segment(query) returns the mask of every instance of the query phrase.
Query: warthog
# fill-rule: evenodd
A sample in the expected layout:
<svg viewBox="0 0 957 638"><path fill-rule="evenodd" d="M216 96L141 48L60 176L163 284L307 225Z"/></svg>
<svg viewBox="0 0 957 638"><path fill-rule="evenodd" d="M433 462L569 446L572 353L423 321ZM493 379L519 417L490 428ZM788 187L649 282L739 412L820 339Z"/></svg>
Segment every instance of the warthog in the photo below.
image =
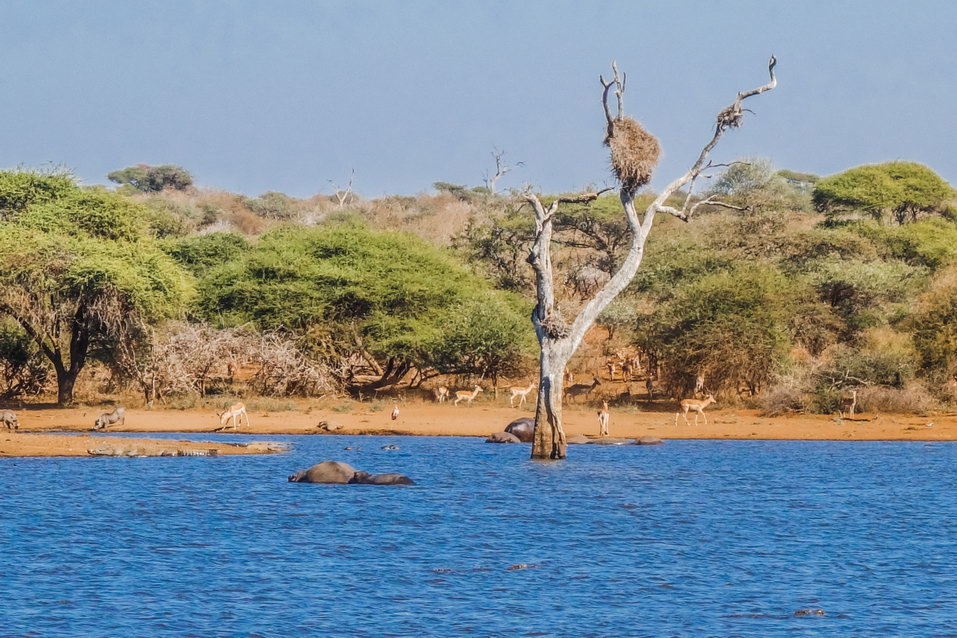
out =
<svg viewBox="0 0 957 638"><path fill-rule="evenodd" d="M17 430L19 426L16 414L12 411L4 410L0 412L0 423L6 426L7 429Z"/></svg>
<svg viewBox="0 0 957 638"><path fill-rule="evenodd" d="M121 426L125 424L125 407L116 407L112 412L101 414L95 421L93 429L98 430L106 428L107 426L119 423Z"/></svg>

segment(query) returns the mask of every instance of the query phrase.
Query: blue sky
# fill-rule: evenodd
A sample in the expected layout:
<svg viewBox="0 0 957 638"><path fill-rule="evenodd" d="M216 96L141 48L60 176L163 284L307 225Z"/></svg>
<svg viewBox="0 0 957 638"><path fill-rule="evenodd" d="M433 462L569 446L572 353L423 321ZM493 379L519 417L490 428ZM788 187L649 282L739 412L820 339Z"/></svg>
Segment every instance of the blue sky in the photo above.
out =
<svg viewBox="0 0 957 638"><path fill-rule="evenodd" d="M665 153L652 186L661 185L686 169L708 137L715 114L740 91L765 83L768 54L778 55L779 88L750 101L755 114L724 139L715 157L765 156L782 168L828 174L859 164L901 159L923 162L957 185L957 60L953 40L957 27L957 1L818 1L612 2L262 1L0 0L1 121L0 167L66 164L88 183L103 183L109 171L139 162L180 164L195 174L198 184L252 194L274 189L298 196L331 191L329 179L345 184L354 168L356 191L368 196L427 191L434 180L479 185L495 146L523 165L500 182L503 188L529 182L546 191L572 190L609 180L598 79L613 58L628 75L625 110L660 138Z"/></svg>

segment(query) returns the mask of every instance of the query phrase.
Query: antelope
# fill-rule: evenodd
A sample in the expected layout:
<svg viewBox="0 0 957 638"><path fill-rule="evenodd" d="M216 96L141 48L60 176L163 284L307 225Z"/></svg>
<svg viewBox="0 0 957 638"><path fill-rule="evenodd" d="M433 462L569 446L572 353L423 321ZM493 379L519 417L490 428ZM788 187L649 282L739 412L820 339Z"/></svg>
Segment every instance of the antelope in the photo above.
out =
<svg viewBox="0 0 957 638"><path fill-rule="evenodd" d="M395 404L394 407L393 411L391 413L391 420L395 421L398 417L400 412L397 404Z"/></svg>
<svg viewBox="0 0 957 638"><path fill-rule="evenodd" d="M599 436L601 437L608 436L609 432L608 428L609 420L608 404L607 401L603 401L602 410L598 411L597 413L599 424Z"/></svg>
<svg viewBox="0 0 957 638"><path fill-rule="evenodd" d="M517 387L511 387L510 407L514 407L513 404L515 398L520 396L519 409L526 401L527 396L535 386L535 382L531 382L527 388Z"/></svg>
<svg viewBox="0 0 957 638"><path fill-rule="evenodd" d="M703 373L699 373L696 377L694 391L695 396L704 394L705 390L705 378Z"/></svg>
<svg viewBox="0 0 957 638"><path fill-rule="evenodd" d="M592 385L586 384L575 384L565 389L565 397L569 400L576 398L581 395L585 395L587 400L589 394L598 386L601 385L600 380L595 376Z"/></svg>
<svg viewBox="0 0 957 638"><path fill-rule="evenodd" d="M457 406L460 401L465 400L469 405L475 399L478 394L483 389L479 386L477 384L472 392L460 390L455 392L456 398L452 404Z"/></svg>
<svg viewBox="0 0 957 638"><path fill-rule="evenodd" d="M856 390L852 390L850 395L843 395L841 399L841 405L839 413L841 418L853 418L856 407Z"/></svg>
<svg viewBox="0 0 957 638"><path fill-rule="evenodd" d="M568 386L574 382L574 374L570 370L566 368L563 373L563 381L564 385Z"/></svg>
<svg viewBox="0 0 957 638"><path fill-rule="evenodd" d="M678 416L683 410L683 415L686 425L690 425L687 419L687 413L691 410L695 411L695 420L694 424L696 427L699 413L704 418L706 426L708 424L706 415L704 413L704 409L716 401L710 392L706 400L688 399L680 400L679 408L675 416L675 426L677 426L678 420Z"/></svg>
<svg viewBox="0 0 957 638"><path fill-rule="evenodd" d="M242 421L242 417L245 417L247 426L249 426L249 418L244 403L240 402L230 406L229 408L221 413L217 413L220 419L221 429L225 429L227 421L232 420L232 429L238 429L241 425Z"/></svg>
<svg viewBox="0 0 957 638"><path fill-rule="evenodd" d="M95 421L93 429L96 430L104 429L108 426L113 424L118 423L122 426L125 425L125 408L121 407L116 407L112 412L101 414Z"/></svg>
<svg viewBox="0 0 957 638"><path fill-rule="evenodd" d="M648 376L645 381L645 387L648 395L648 399L652 401L654 400L654 380L652 376Z"/></svg>
<svg viewBox="0 0 957 638"><path fill-rule="evenodd" d="M619 364L615 362L611 361L606 364L609 372L609 378L612 382L616 380L616 373L619 368ZM623 374L624 376L624 370L622 370Z"/></svg>
<svg viewBox="0 0 957 638"><path fill-rule="evenodd" d="M438 386L432 390L435 399L438 403L442 403L449 398L449 389L445 386Z"/></svg>
<svg viewBox="0 0 957 638"><path fill-rule="evenodd" d="M0 424L4 425L8 429L13 430L17 430L19 426L16 414L12 411L4 410L0 412Z"/></svg>

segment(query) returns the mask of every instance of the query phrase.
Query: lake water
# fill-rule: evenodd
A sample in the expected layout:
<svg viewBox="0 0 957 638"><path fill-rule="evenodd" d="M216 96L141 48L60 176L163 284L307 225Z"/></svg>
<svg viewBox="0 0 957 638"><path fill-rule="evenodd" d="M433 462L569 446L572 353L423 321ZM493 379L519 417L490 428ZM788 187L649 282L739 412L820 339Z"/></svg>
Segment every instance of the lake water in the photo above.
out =
<svg viewBox="0 0 957 638"><path fill-rule="evenodd" d="M289 454L258 457L0 459L0 635L201 636L596 636L957 635L957 444L748 441L670 441L659 447L572 446L566 463L529 463L527 445L490 445L473 438L323 436L237 437L192 437L290 441ZM326 459L341 460L371 472L404 472L419 483L411 487L335 486L287 483L287 475ZM794 617L795 609L824 608L824 617ZM520 562L538 567L507 570ZM390 442L400 450L380 450Z"/></svg>

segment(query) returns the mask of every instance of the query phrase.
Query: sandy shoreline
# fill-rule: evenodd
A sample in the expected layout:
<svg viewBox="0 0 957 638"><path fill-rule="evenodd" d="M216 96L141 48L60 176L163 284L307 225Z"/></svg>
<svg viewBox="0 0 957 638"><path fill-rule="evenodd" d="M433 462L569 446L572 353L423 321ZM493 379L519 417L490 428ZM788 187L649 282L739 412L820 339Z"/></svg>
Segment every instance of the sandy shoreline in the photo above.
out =
<svg viewBox="0 0 957 638"><path fill-rule="evenodd" d="M935 416L862 414L852 420L823 415L792 415L772 418L761 416L754 410L732 409L708 411L709 424L685 425L681 418L675 426L673 411L662 405L659 411L624 410L611 412L610 435L617 437L655 436L664 439L722 439L942 441L957 440L957 414ZM250 410L250 426L243 426L238 433L264 435L287 434L329 435L317 426L324 421L341 425L336 434L388 434L454 436L484 436L503 429L509 422L522 416L533 416L531 409L516 409L489 403L457 407L427 403L400 405L400 417L394 421L390 419L390 409L370 410L368 404L356 404L351 411L310 408L298 411L271 412ZM88 431L99 409L87 407L68 409L20 409L18 413L21 430L16 433L0 430L0 456L86 456L89 449L108 443L119 445L117 438L53 435L57 431ZM219 428L218 418L211 411L127 409L126 426L109 428L110 432L148 433L154 432L212 433ZM175 444L185 451L216 449L218 454L251 454L275 451L256 446L240 447L227 444L140 439L123 439L125 446L140 446L148 455L168 449ZM563 413L567 435L598 434L595 410L572 406Z"/></svg>

